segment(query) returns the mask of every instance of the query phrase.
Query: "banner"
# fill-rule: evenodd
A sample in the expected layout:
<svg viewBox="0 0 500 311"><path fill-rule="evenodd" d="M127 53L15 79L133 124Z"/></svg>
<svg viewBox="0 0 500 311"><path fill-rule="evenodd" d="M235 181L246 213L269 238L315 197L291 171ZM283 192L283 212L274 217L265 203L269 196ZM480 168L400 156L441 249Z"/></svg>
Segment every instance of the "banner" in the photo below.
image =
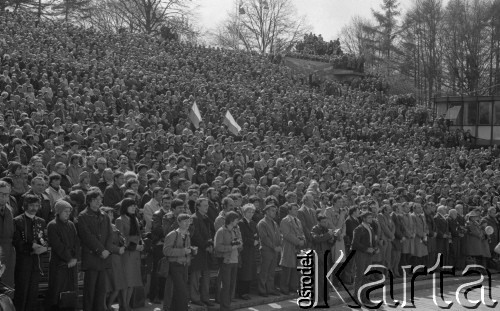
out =
<svg viewBox="0 0 500 311"><path fill-rule="evenodd" d="M227 111L223 122L228 128L230 132L234 134L234 135L238 135L241 130L241 128L234 119L230 112L228 111Z"/></svg>
<svg viewBox="0 0 500 311"><path fill-rule="evenodd" d="M196 101L191 108L189 115L189 118L195 127L196 128L198 129L199 128L199 124L202 120L200 112L197 106Z"/></svg>

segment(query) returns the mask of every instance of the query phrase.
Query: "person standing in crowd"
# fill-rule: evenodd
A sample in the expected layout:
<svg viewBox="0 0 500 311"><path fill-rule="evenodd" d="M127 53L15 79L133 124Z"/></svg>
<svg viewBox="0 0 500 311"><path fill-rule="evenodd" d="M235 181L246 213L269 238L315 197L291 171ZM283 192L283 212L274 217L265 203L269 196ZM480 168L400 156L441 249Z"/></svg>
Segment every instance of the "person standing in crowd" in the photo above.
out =
<svg viewBox="0 0 500 311"><path fill-rule="evenodd" d="M282 205L279 207L278 216L278 224L280 224L281 220L287 216L288 216L289 210L289 205L293 204L297 204L297 197L295 193L290 191L285 194L285 196L286 202Z"/></svg>
<svg viewBox="0 0 500 311"><path fill-rule="evenodd" d="M153 196L152 196L151 200L144 205L143 213L145 224L146 222L145 228L145 232L151 232L152 226L152 222L153 214L160 209L160 204L164 191L163 189L159 187L155 187L152 192Z"/></svg>
<svg viewBox="0 0 500 311"><path fill-rule="evenodd" d="M427 245L427 240L428 230L426 224L425 218L422 207L420 203L415 203L413 207L414 211L411 215L415 224L415 229L414 248L412 251L412 255L414 259L413 265L425 265L427 258L428 254Z"/></svg>
<svg viewBox="0 0 500 311"><path fill-rule="evenodd" d="M379 237L382 242L380 249L380 255L382 264L386 267L390 267L390 263L392 250L392 243L394 239L395 227L391 217L390 216L392 209L389 204L383 204L381 208L380 212L377 216L378 222L380 226L380 237Z"/></svg>
<svg viewBox="0 0 500 311"><path fill-rule="evenodd" d="M13 214L9 203L11 187L6 181L0 181L0 247L2 250L2 263L9 268L5 270L1 278L1 281L10 287L14 287L14 270L16 259L13 243L14 231L15 231Z"/></svg>
<svg viewBox="0 0 500 311"><path fill-rule="evenodd" d="M325 253L332 248L337 238L341 239L339 230L329 229L329 221L327 217L323 215L319 214L317 217L318 224L313 227L311 233L313 244L313 248L316 252L318 256L319 266L319 275L322 276L326 275L329 264L328 260L325 261ZM319 292L318 295L319 303L326 302L330 300L328 292L329 285L325 293L324 286L324 277L320 277L318 281L318 288Z"/></svg>
<svg viewBox="0 0 500 311"><path fill-rule="evenodd" d="M122 260L122 256L125 252L125 239L114 223L115 215L115 210L111 207L101 206L100 208L101 212L108 216L110 220L112 230L111 235L110 260L111 262L110 269L106 269L109 281L108 296L106 299L106 307L107 311L112 310L112 305L119 297L119 305L123 306L126 300L127 283L125 277L125 272Z"/></svg>
<svg viewBox="0 0 500 311"><path fill-rule="evenodd" d="M494 249L497 244L499 243L500 231L500 225L497 219L497 208L493 206L488 208L487 215L481 220L487 225L485 226L489 226L493 229L493 233L488 237L489 250L490 248L491 256L492 258L496 258L498 257L496 253L494 253ZM491 266L493 266L493 262L491 262L487 263Z"/></svg>
<svg viewBox="0 0 500 311"><path fill-rule="evenodd" d="M191 224L191 219L189 215L183 213L177 216L178 228L167 234L164 245L163 252L168 259L169 263L169 277L172 281L166 283L164 296L163 311L188 311L188 288L187 284L188 276L188 270L191 260L193 248L191 246L189 228Z"/></svg>
<svg viewBox="0 0 500 311"><path fill-rule="evenodd" d="M43 219L48 223L55 218L54 214L51 201L49 195L46 191L46 183L45 179L41 176L37 176L32 179L31 184L31 189L25 194L21 198L20 203L27 194L32 194L36 195L40 198L41 204L40 208L38 211L37 216Z"/></svg>
<svg viewBox="0 0 500 311"><path fill-rule="evenodd" d="M185 213L186 211L184 201L181 200L176 198L176 199L172 200L170 211L169 213L165 214L162 220L162 224L163 230L165 233L165 235L167 235L172 231L176 230L179 226L178 225L177 217L181 214Z"/></svg>
<svg viewBox="0 0 500 311"><path fill-rule="evenodd" d="M41 273L40 268L40 255L47 252L47 239L45 233L46 225L44 220L36 216L40 203L39 197L33 195L26 195L23 204L24 213L14 218L14 228L13 244L16 252L15 277L15 284L14 303L16 310L23 311L35 311L39 309L37 302L39 285Z"/></svg>
<svg viewBox="0 0 500 311"><path fill-rule="evenodd" d="M208 207L209 203L207 198L199 198L196 202L196 212L192 217L192 227L193 233L191 237L191 245L198 248L197 254L194 255L190 266L190 296L192 304L209 307L214 305L209 300L210 271L209 270L210 259L214 249L214 242L213 238L214 234L214 227L207 215Z"/></svg>
<svg viewBox="0 0 500 311"><path fill-rule="evenodd" d="M121 187L125 182L125 178L123 173L119 172L115 172L113 176L113 184L112 184L105 189L103 197L103 202L104 206L108 206L113 207L119 202L123 199L123 192L121 188Z"/></svg>
<svg viewBox="0 0 500 311"><path fill-rule="evenodd" d="M281 251L281 235L278 226L274 220L277 209L275 205L267 205L264 209L265 216L257 225L257 229L259 234L261 259L262 259L260 272L258 282L258 291L260 296L266 297L269 295L279 295L279 294L274 285L275 271L277 265L278 255Z"/></svg>
<svg viewBox="0 0 500 311"><path fill-rule="evenodd" d="M215 220L214 225L215 232L219 230L218 229L224 226L225 222L225 215L231 211L234 211L234 201L229 196L224 198L223 197L221 204L223 209L221 211Z"/></svg>
<svg viewBox="0 0 500 311"><path fill-rule="evenodd" d="M405 231L403 220L402 212L402 208L400 203L395 203L393 206L393 211L391 215L392 220L395 226L394 239L392 242L392 248L390 264L390 269L394 275L394 277L398 278L401 276L400 271L400 264L401 252L402 244L405 239L404 233Z"/></svg>
<svg viewBox="0 0 500 311"><path fill-rule="evenodd" d="M102 204L102 194L99 188L93 187L88 190L86 197L87 208L80 213L78 218L77 227L81 243L82 251L82 270L84 271L83 308L84 311L104 311L106 290L106 271L110 266L108 259L112 245L112 231L110 219L99 210Z"/></svg>
<svg viewBox="0 0 500 311"><path fill-rule="evenodd" d="M123 307L126 311L130 310L129 306L133 291L135 287L142 287L143 285L141 273L141 253L144 249L144 244L140 232L140 226L136 216L137 207L136 200L129 198L122 200L120 211L121 216L116 219L115 223L117 228L125 239L125 251L122 257L123 270L126 271L125 278L127 287Z"/></svg>
<svg viewBox="0 0 500 311"><path fill-rule="evenodd" d="M425 218L428 231L427 245L428 249L428 261L427 265L431 267L435 264L437 255L436 248L436 238L437 234L435 220L434 221L435 211L435 206L434 202L426 202L424 209ZM464 223L465 225L465 218Z"/></svg>
<svg viewBox="0 0 500 311"><path fill-rule="evenodd" d="M207 190L207 196L209 200L209 208L207 214L207 215L212 223L215 223L215 221L219 214L220 209L219 207L219 203L217 202L218 196L218 191L214 188L212 187Z"/></svg>
<svg viewBox="0 0 500 311"><path fill-rule="evenodd" d="M314 199L312 194L308 193L302 197L302 205L298 211L298 215L297 216L301 222L302 226L306 239L306 243L305 248L312 248L312 240L311 233L312 227L317 224L316 215L316 211L314 205Z"/></svg>
<svg viewBox="0 0 500 311"><path fill-rule="evenodd" d="M298 209L299 209L298 204L288 204L289 211L288 215L280 222L280 229L282 236L282 244L280 266L283 268L280 276L280 289L283 294L288 295L290 291L294 294L297 290L299 284L298 280L297 263L297 254L305 244L305 236L300 222L297 217Z"/></svg>
<svg viewBox="0 0 500 311"><path fill-rule="evenodd" d="M15 311L15 308L11 298L13 295L14 289L2 282L0 282L0 299L2 302L2 311ZM2 262L3 255L3 251L1 247L0 248L0 279L1 279L6 270L6 266Z"/></svg>
<svg viewBox="0 0 500 311"><path fill-rule="evenodd" d="M354 258L356 270L354 284L354 293L356 293L355 299L358 304L366 302L367 298L365 292L362 293L359 291L362 285L366 284L365 270L372 262L372 257L377 251L375 234L371 226L373 219L373 214L368 211L364 211L358 216L362 223L353 231L353 239L351 247L351 250L356 251Z"/></svg>
<svg viewBox="0 0 500 311"><path fill-rule="evenodd" d="M403 228L405 228L403 235L405 239L402 244L402 247L400 265L401 267L406 266L411 264L411 252L414 248L414 241L416 228L413 217L411 217L409 204L406 202L402 203L403 209Z"/></svg>
<svg viewBox="0 0 500 311"><path fill-rule="evenodd" d="M346 233L346 218L347 210L343 205L345 202L340 196L331 195L330 197L334 205L326 208L325 213L328 223L328 228L333 229L336 234L336 238L333 245L331 250L332 252L331 258L332 264L338 261L339 257L342 263L344 261L347 255L344 240ZM341 259L341 254L345 255Z"/></svg>
<svg viewBox="0 0 500 311"><path fill-rule="evenodd" d="M487 259L491 257L491 254L489 250L488 239L487 235L482 227L480 222L481 216L479 212L475 209L466 215L466 255L474 258L476 264L483 265L481 266L486 267Z"/></svg>
<svg viewBox="0 0 500 311"><path fill-rule="evenodd" d="M256 224L252 219L255 212L255 205L248 203L242 207L242 214L243 216L238 225L240 230L243 244L243 247L240 254L241 264L238 271L237 282L237 297L246 300L250 300L250 286L252 281L255 280L257 273L256 252L256 248L259 244L259 241Z"/></svg>
<svg viewBox="0 0 500 311"><path fill-rule="evenodd" d="M70 308L59 305L61 293L66 292L78 293L77 282L77 263L80 251L79 240L75 225L69 219L72 212L72 206L64 200L60 200L56 202L54 207L56 218L49 223L47 227L48 237L48 244L51 249L51 253L49 267L49 282L47 300L47 305L50 310L75 310L76 308ZM76 307L76 299L74 303Z"/></svg>
<svg viewBox="0 0 500 311"><path fill-rule="evenodd" d="M462 239L464 236L464 231L465 227L459 222L457 210L455 209L450 209L448 217L448 224L450 232L452 242L450 246L450 265L454 267L461 272L465 266L465 260L461 259L462 255Z"/></svg>
<svg viewBox="0 0 500 311"><path fill-rule="evenodd" d="M78 182L77 184L73 185L71 189L72 191L77 190L82 190L86 195L86 193L89 189L91 187L90 182L90 177L89 172L85 171L82 171L79 175L77 180Z"/></svg>
<svg viewBox="0 0 500 311"><path fill-rule="evenodd" d="M442 263L447 266L448 260L448 253L449 239L452 237L449 233L448 223L446 217L447 209L444 205L438 206L436 215L434 217L436 228L436 248L437 254L441 254L442 258Z"/></svg>
<svg viewBox="0 0 500 311"><path fill-rule="evenodd" d="M158 185L158 180L154 178L151 178L147 180L146 185L147 183L147 187L143 192L139 207L142 211L145 205L145 204L149 202L153 197L153 191ZM145 166L142 166L144 165L140 166L139 171Z"/></svg>
<svg viewBox="0 0 500 311"><path fill-rule="evenodd" d="M153 255L153 272L151 278L151 283L149 295L150 302L157 303L163 300L163 294L165 287L165 278L159 276L157 272L159 268L159 264L160 260L163 256L163 249L164 239L168 232L165 232L162 225L163 218L169 213L173 215L171 211L172 197L168 192L162 196L161 203L161 208L153 214L152 221L152 228L151 233L152 233ZM173 218L178 216L176 214Z"/></svg>
<svg viewBox="0 0 500 311"><path fill-rule="evenodd" d="M50 201L51 209L53 211L56 200L57 201L64 198L66 194L64 190L60 187L61 179L61 175L56 172L52 172L49 177L49 181L47 189L45 190L47 195L48 196ZM54 218L50 219L51 220Z"/></svg>
<svg viewBox="0 0 500 311"><path fill-rule="evenodd" d="M226 214L225 220L225 224L223 227L219 228L215 235L215 250L222 254L222 264L219 273L221 276L221 281L222 285L220 295L220 311L227 311L231 310L230 303L231 305L232 295L236 286L236 279L238 266L239 250L242 248L243 244L236 231L238 226L239 216L236 212L231 211Z"/></svg>
<svg viewBox="0 0 500 311"><path fill-rule="evenodd" d="M107 162L106 158L102 157L100 157L96 160L96 164L97 168L93 171L89 172L90 174L90 186L96 187L103 177L104 170L107 168Z"/></svg>
<svg viewBox="0 0 500 311"><path fill-rule="evenodd" d="M355 228L360 224L358 216L359 214L359 210L357 206L353 206L348 209L348 215L345 221L345 226L346 230L344 240L345 248L347 252L346 256L348 256L351 249L353 234ZM345 281L349 284L352 284L354 279L353 274L353 265L352 261L349 261L344 272L342 276ZM367 203L361 202L360 207Z"/></svg>

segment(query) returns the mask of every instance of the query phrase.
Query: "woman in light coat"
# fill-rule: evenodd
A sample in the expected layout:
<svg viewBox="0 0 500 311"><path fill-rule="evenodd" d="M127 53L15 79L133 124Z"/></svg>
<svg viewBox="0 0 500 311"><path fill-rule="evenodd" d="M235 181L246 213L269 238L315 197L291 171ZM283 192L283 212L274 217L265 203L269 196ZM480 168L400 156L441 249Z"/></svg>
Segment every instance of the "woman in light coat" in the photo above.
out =
<svg viewBox="0 0 500 311"><path fill-rule="evenodd" d="M392 211L391 207L387 203L382 206L380 213L377 216L380 227L380 239L382 242L380 249L380 255L382 264L386 267L390 267L390 261L392 249L392 242L394 239L395 230L395 226L390 215Z"/></svg>
<svg viewBox="0 0 500 311"><path fill-rule="evenodd" d="M282 245L280 265L282 268L280 289L283 294L288 295L289 291L294 292L297 290L299 284L297 270L297 254L305 244L305 237L300 220L297 218L298 204L288 204L288 215L284 218L282 220L280 224L280 230L282 234Z"/></svg>
<svg viewBox="0 0 500 311"><path fill-rule="evenodd" d="M411 253L414 258L414 262L411 264L417 265L421 264L425 264L425 261L428 254L427 244L427 240L428 230L425 218L421 204L414 204L414 211L411 216L415 224L415 232L414 243L413 248Z"/></svg>
<svg viewBox="0 0 500 311"><path fill-rule="evenodd" d="M411 253L414 248L415 239L416 233L416 226L413 218L411 217L409 204L406 202L402 203L403 209L403 221L404 235L405 239L402 243L401 257L400 264L402 266L410 264Z"/></svg>
<svg viewBox="0 0 500 311"><path fill-rule="evenodd" d="M218 230L215 235L215 250L223 255L223 261L218 273L221 275L222 286L220 296L220 310L223 311L231 309L230 305L232 300L232 294L235 292L236 280L239 258L239 250L243 247L243 243L237 235L235 230L238 226L239 216L236 212L227 212L225 220L225 225Z"/></svg>

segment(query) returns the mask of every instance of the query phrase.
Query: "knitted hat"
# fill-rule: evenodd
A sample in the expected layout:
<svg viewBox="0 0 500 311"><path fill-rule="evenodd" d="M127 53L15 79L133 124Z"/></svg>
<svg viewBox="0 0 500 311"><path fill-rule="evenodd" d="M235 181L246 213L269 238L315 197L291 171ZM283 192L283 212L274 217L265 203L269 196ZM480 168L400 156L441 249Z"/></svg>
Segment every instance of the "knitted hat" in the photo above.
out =
<svg viewBox="0 0 500 311"><path fill-rule="evenodd" d="M64 211L64 210L68 208L72 209L72 208L71 204L64 200L61 199L57 201L56 202L54 206L55 214L58 215Z"/></svg>

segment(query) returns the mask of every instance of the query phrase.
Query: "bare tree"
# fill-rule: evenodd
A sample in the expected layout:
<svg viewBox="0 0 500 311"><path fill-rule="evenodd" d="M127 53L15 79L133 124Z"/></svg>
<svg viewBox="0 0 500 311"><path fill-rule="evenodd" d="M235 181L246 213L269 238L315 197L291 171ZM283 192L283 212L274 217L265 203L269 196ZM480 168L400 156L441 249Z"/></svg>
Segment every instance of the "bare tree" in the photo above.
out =
<svg viewBox="0 0 500 311"><path fill-rule="evenodd" d="M162 26L164 26L166 22L174 17L179 18L184 18L189 15L191 10L190 1L186 0L115 0L116 4L115 8L122 16L128 20L129 30L134 31L141 32L149 34L159 32Z"/></svg>
<svg viewBox="0 0 500 311"><path fill-rule="evenodd" d="M114 33L118 32L123 29L127 29L129 26L129 21L127 17L117 8L117 0L95 0L94 3L93 9L91 13L89 21L90 25L101 31L106 32Z"/></svg>
<svg viewBox="0 0 500 311"><path fill-rule="evenodd" d="M459 91L464 94L478 95L482 93L480 90L488 87L489 79L484 79L489 73L489 65L490 61L489 44L484 44L489 42L491 33L489 27L491 4L486 1L474 0L470 2L463 0L452 0L448 3L444 20L444 43L446 47L446 52L444 55L445 65L448 71L449 82L450 86L453 91Z"/></svg>
<svg viewBox="0 0 500 311"><path fill-rule="evenodd" d="M245 36L241 36L242 32L239 28L239 17L234 14L229 14L227 18L218 25L215 30L212 34L214 45L226 48L235 50L239 48L240 44L244 45L247 50L251 49L246 40L245 41Z"/></svg>
<svg viewBox="0 0 500 311"><path fill-rule="evenodd" d="M443 70L443 66L442 62L444 50L443 35L443 29L444 9L441 0L416 0L405 16L403 26L404 31L401 36L400 49L404 52L402 57L400 57L400 71L407 76L412 78L415 86L419 91L418 98L424 100L429 100L434 96L435 92L441 90L442 86Z"/></svg>
<svg viewBox="0 0 500 311"><path fill-rule="evenodd" d="M6 9L8 8L15 12L20 11L35 13L39 21L42 16L46 14L48 10L57 0L0 0L0 14Z"/></svg>
<svg viewBox="0 0 500 311"><path fill-rule="evenodd" d="M347 53L353 54L359 56L367 54L367 48L366 43L369 39L373 40L374 36L366 31L365 32L366 27L374 27L370 20L359 16L354 16L349 23L342 28L339 34L339 38L343 48Z"/></svg>
<svg viewBox="0 0 500 311"><path fill-rule="evenodd" d="M81 22L89 18L92 10L92 0L60 0L52 5L51 10L52 11L51 15L58 16L63 16L65 22L67 23L71 21Z"/></svg>
<svg viewBox="0 0 500 311"><path fill-rule="evenodd" d="M236 48L243 46L246 50L251 51L255 50L262 54L269 53L279 53L284 50L291 49L296 43L302 39L304 34L308 32L310 27L307 24L305 16L299 16L291 0L275 0L271 1L261 0L248 0L242 2L241 11L229 13L227 17L223 23L219 25L214 36L217 44L227 48ZM241 2L236 0L236 4Z"/></svg>

